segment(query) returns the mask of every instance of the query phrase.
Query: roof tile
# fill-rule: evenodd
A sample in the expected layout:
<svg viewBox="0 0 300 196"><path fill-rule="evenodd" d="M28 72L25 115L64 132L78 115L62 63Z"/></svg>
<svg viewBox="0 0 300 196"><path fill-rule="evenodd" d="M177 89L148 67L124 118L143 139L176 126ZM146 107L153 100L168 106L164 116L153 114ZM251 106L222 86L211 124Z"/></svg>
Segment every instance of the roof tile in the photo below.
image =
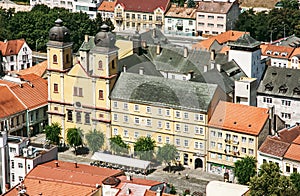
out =
<svg viewBox="0 0 300 196"><path fill-rule="evenodd" d="M170 3L170 0L138 0L140 1L132 0L117 0L116 6L118 4L119 4L123 6L125 11L146 12L144 13L153 13L155 9L160 8L165 12L167 9Z"/></svg>

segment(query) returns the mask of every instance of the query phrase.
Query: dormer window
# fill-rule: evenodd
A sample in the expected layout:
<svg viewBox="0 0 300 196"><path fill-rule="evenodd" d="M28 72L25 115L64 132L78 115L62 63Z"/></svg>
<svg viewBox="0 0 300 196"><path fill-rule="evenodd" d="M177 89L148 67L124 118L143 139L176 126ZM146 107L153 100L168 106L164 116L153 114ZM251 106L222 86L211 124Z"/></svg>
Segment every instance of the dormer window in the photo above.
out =
<svg viewBox="0 0 300 196"><path fill-rule="evenodd" d="M298 95L300 95L300 87L295 87L293 90L293 94Z"/></svg>
<svg viewBox="0 0 300 196"><path fill-rule="evenodd" d="M279 54L279 52L274 52L273 54L276 56L280 55Z"/></svg>
<svg viewBox="0 0 300 196"><path fill-rule="evenodd" d="M269 55L273 52L270 50L269 50L265 53Z"/></svg>
<svg viewBox="0 0 300 196"><path fill-rule="evenodd" d="M289 88L285 85L287 84L284 84L280 86L279 89L279 93L286 93L288 89Z"/></svg>
<svg viewBox="0 0 300 196"><path fill-rule="evenodd" d="M273 82L270 82L265 85L265 90L270 91L272 91L274 87L272 83Z"/></svg>
<svg viewBox="0 0 300 196"><path fill-rule="evenodd" d="M287 56L287 52L283 52L282 54L281 52L281 56L286 57Z"/></svg>

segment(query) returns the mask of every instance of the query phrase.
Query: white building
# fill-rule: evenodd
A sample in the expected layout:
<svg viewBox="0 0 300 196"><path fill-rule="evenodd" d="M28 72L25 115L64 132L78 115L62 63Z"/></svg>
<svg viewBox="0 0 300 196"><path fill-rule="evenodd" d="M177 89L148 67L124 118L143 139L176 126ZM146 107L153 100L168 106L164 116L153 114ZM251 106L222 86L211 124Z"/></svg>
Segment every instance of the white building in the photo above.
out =
<svg viewBox="0 0 300 196"><path fill-rule="evenodd" d="M113 20L114 16L114 10L116 2L117 1L106 1L104 0L100 5L97 12L101 14L102 19L109 19Z"/></svg>
<svg viewBox="0 0 300 196"><path fill-rule="evenodd" d="M239 79L241 80L235 81L235 88L234 99L235 103L238 103L251 106L256 106L256 90L257 86L256 82L256 78L253 78L243 77Z"/></svg>
<svg viewBox="0 0 300 196"><path fill-rule="evenodd" d="M32 66L32 51L29 47L24 39L19 39L21 40L12 40L1 42L0 43L0 52L2 53L3 61L4 71L8 71L21 70L28 68Z"/></svg>
<svg viewBox="0 0 300 196"><path fill-rule="evenodd" d="M196 34L196 8L178 7L175 6L177 5L171 5L173 6L169 9L165 15L165 27L164 29L165 33L170 34L183 35L188 36L192 36Z"/></svg>
<svg viewBox="0 0 300 196"><path fill-rule="evenodd" d="M291 69L272 66L268 67L262 80L257 90L257 106L267 108L273 108L274 114L278 115L281 119L285 121L286 127L292 126L299 122L300 122L300 111L295 108L300 108L300 70L296 69Z"/></svg>
<svg viewBox="0 0 300 196"><path fill-rule="evenodd" d="M1 189L3 194L6 190L6 188L12 187L16 185L23 180L27 173L28 173L36 166L41 163L47 162L51 160L57 159L57 147L52 146L48 144L47 145L31 143L29 139L27 138L16 136L8 136L4 130L0 138L1 157L0 161L1 169Z"/></svg>
<svg viewBox="0 0 300 196"><path fill-rule="evenodd" d="M70 11L74 10L73 9L73 5L75 0L60 0L62 1L58 0L30 0L30 5L32 6L40 4L46 5L51 8L57 7L64 8Z"/></svg>
<svg viewBox="0 0 300 196"><path fill-rule="evenodd" d="M289 61L292 55L295 48L288 46L280 46L269 44L267 45L262 45L262 58L267 57L271 58L270 59L270 65L273 66L286 68L289 67ZM295 66L294 64L293 66Z"/></svg>

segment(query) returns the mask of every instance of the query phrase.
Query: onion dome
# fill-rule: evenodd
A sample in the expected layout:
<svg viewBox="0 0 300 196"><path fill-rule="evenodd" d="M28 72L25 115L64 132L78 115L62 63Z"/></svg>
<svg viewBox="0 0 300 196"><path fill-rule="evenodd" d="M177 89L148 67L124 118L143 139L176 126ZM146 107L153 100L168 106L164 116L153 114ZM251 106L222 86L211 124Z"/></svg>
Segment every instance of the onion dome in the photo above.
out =
<svg viewBox="0 0 300 196"><path fill-rule="evenodd" d="M96 34L94 41L96 46L101 47L106 47L111 48L115 47L115 45L116 39L114 34L110 32L109 31L109 27L105 24L104 23L101 27L101 31Z"/></svg>
<svg viewBox="0 0 300 196"><path fill-rule="evenodd" d="M57 19L55 22L55 26L50 29L49 34L49 40L51 41L66 42L70 42L70 32L68 28L64 26L63 25L63 21L61 19Z"/></svg>

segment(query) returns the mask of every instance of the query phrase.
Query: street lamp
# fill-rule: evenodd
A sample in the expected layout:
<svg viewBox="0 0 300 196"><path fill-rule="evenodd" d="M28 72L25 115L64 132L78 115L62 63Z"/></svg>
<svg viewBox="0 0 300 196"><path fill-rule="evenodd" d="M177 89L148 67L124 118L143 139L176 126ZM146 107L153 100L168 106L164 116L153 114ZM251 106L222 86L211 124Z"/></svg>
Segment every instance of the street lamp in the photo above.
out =
<svg viewBox="0 0 300 196"><path fill-rule="evenodd" d="M284 32L284 39L286 37L285 26L287 25L283 22L282 21Z"/></svg>
<svg viewBox="0 0 300 196"><path fill-rule="evenodd" d="M36 43L36 48L35 46L36 49L36 53L37 51L38 41L41 39L43 39L43 36L37 39L35 45Z"/></svg>
<svg viewBox="0 0 300 196"><path fill-rule="evenodd" d="M272 39L273 31L276 31L278 29L276 28L275 28L271 30L270 38L270 42L272 45Z"/></svg>

